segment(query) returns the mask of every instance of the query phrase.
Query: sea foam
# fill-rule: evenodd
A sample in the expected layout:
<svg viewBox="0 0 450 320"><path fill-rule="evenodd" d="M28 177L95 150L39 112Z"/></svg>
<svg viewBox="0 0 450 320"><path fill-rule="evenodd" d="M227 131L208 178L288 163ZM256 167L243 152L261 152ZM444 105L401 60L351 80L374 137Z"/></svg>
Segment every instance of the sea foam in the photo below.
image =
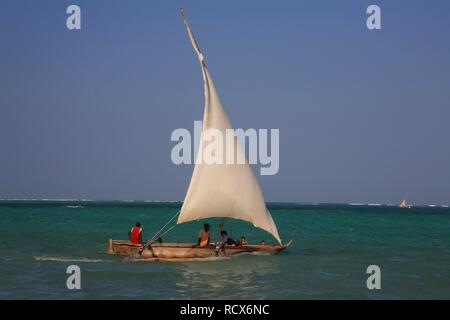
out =
<svg viewBox="0 0 450 320"><path fill-rule="evenodd" d="M63 257L65 256L60 257L46 256L39 256L41 257L34 256L35 260L40 261L45 261L64 262L80 262L95 263L104 261L100 259L76 258L72 257Z"/></svg>

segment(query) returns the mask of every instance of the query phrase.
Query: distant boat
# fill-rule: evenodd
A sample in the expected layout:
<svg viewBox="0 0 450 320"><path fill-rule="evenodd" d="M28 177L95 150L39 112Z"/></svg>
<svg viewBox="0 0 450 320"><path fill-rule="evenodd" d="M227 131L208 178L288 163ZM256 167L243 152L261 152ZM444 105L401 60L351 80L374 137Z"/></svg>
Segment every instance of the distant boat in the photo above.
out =
<svg viewBox="0 0 450 320"><path fill-rule="evenodd" d="M204 247L200 247L191 243L158 243L157 239L175 226L162 233L162 229L149 241L145 244L134 244L127 240L114 240L110 239L108 249L109 254L124 255L147 259L151 261L186 261L236 255L242 253L259 252L271 254L276 254L290 246L292 241L282 244L277 228L265 203L260 187L248 163L239 164L209 164L196 162L190 184L181 209L163 228L168 227L170 221L178 215L177 224L193 221L205 218L233 218L247 221L271 234L279 243L273 245L265 243L233 246L224 244L217 245L211 243ZM205 130L214 129L223 132L232 127L218 96L217 91L197 43L185 17L182 11L183 17L191 43L198 56L200 62L204 83L205 106L204 110L202 134L199 149L199 155L208 145L204 135ZM238 141L234 147L236 152L241 153L243 152Z"/></svg>
<svg viewBox="0 0 450 320"><path fill-rule="evenodd" d="M400 203L399 207L402 208L408 208L412 207L410 205L406 203L406 199L405 199Z"/></svg>

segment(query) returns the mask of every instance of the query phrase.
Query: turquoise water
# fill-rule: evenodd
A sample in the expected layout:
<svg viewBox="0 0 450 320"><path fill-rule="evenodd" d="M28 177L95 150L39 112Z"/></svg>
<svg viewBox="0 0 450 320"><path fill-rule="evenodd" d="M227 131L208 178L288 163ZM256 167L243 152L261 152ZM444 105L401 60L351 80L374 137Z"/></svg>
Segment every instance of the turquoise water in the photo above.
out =
<svg viewBox="0 0 450 320"><path fill-rule="evenodd" d="M450 208L422 207L407 209L382 206L268 204L284 241L294 239L293 246L278 256L245 255L218 261L178 263L133 262L125 258L105 254L108 238L125 239L130 226L139 220L144 225L144 239L149 238L180 208L180 203L41 201L0 201L0 298L5 299L208 299L417 299L450 299ZM250 242L273 241L270 235L242 221L226 220L225 227L233 237L245 235ZM164 241L196 241L196 234L203 221L179 225L164 237ZM81 267L81 290L69 291L66 286L66 267L74 263ZM381 267L381 290L368 290L366 286L366 268L373 264ZM218 219L208 219L213 225L215 235ZM75 204L82 204L84 208L66 208Z"/></svg>

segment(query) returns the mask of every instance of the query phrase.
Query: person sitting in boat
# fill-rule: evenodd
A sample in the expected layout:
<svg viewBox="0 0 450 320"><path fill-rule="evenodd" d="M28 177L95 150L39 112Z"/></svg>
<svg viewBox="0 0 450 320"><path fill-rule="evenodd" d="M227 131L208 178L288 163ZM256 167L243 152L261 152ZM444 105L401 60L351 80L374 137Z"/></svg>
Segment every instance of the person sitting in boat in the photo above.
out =
<svg viewBox="0 0 450 320"><path fill-rule="evenodd" d="M243 235L240 239L239 244L242 246L247 246L248 244L248 242L244 236Z"/></svg>
<svg viewBox="0 0 450 320"><path fill-rule="evenodd" d="M210 226L207 222L205 225L204 223L203 229L200 230L198 236L198 241L197 246L202 247L206 247L210 242Z"/></svg>
<svg viewBox="0 0 450 320"><path fill-rule="evenodd" d="M233 246L238 244L238 242L233 239L229 237L227 231L223 230L220 232L222 239L222 243L227 245L231 245Z"/></svg>
<svg viewBox="0 0 450 320"><path fill-rule="evenodd" d="M222 242L223 245L236 245L238 244L237 241L236 241L229 237L227 231L222 229L224 228L223 227L224 221L222 221L219 225L219 232Z"/></svg>
<svg viewBox="0 0 450 320"><path fill-rule="evenodd" d="M131 229L128 234L129 240L134 244L141 244L142 242L142 230L143 230L140 223L138 221L135 226L131 228Z"/></svg>

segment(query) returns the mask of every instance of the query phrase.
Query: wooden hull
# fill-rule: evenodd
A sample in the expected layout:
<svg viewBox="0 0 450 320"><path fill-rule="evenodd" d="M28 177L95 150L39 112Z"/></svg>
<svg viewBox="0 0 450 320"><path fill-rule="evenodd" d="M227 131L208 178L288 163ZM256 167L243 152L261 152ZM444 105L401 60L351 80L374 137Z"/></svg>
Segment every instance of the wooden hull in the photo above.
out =
<svg viewBox="0 0 450 320"><path fill-rule="evenodd" d="M259 245L231 246L226 245L222 248L217 248L213 244L203 248L197 247L190 243L157 243L151 245L140 253L139 252L143 245L134 244L129 241L123 240L115 240L109 239L108 253L125 256L133 256L140 259L146 259L158 261L181 261L198 260L221 257L230 257L238 254L249 253L277 254L291 245L292 241L284 245Z"/></svg>

